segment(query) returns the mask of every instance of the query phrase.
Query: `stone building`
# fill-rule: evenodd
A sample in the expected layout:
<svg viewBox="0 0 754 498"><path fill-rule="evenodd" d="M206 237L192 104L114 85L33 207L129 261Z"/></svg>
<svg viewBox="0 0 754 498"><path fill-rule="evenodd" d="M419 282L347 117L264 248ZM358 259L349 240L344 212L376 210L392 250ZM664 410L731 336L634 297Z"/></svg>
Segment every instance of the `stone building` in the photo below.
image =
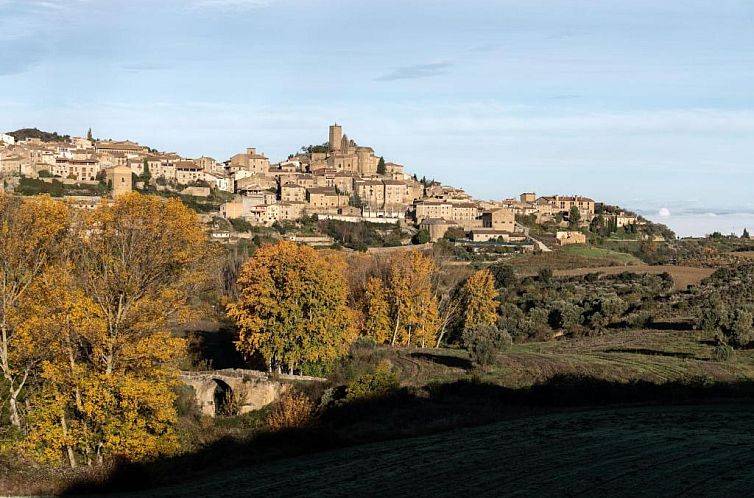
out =
<svg viewBox="0 0 754 498"><path fill-rule="evenodd" d="M327 167L333 169L338 172L344 171L357 173L363 176L370 176L376 174L379 160L374 153L373 149L369 147L358 146L343 133L341 126L336 123L330 126L329 133L329 152L326 161Z"/></svg>
<svg viewBox="0 0 754 498"><path fill-rule="evenodd" d="M499 208L482 213L483 228L493 229L500 231L514 232L515 226L515 215L513 209L503 208Z"/></svg>
<svg viewBox="0 0 754 498"><path fill-rule="evenodd" d="M281 201L286 202L306 202L306 188L300 185L293 183L287 183L282 185L280 190L281 194Z"/></svg>
<svg viewBox="0 0 754 498"><path fill-rule="evenodd" d="M580 196L563 196L555 195L553 196L544 196L537 199L536 204L542 214L554 216L558 214L568 214L573 207L577 207L583 221L590 221L594 217L595 209L595 201L589 198Z"/></svg>
<svg viewBox="0 0 754 498"><path fill-rule="evenodd" d="M576 244L586 244L586 236L584 233L575 231L557 231L556 234L556 238L558 245L562 246Z"/></svg>
<svg viewBox="0 0 754 498"><path fill-rule="evenodd" d="M118 165L106 170L106 175L108 182L112 188L112 197L114 198L128 192L132 191L132 171L128 166Z"/></svg>
<svg viewBox="0 0 754 498"><path fill-rule="evenodd" d="M231 173L241 170L245 170L250 172L254 175L263 176L268 175L270 170L270 163L268 158L262 154L258 153L255 148L249 147L245 154L237 154L231 157L228 166Z"/></svg>

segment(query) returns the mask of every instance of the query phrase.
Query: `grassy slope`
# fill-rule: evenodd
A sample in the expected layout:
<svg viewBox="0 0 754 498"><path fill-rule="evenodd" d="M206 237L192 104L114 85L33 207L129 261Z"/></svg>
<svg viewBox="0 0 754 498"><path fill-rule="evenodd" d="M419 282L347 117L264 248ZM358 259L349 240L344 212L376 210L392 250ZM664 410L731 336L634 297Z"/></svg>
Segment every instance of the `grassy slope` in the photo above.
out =
<svg viewBox="0 0 754 498"><path fill-rule="evenodd" d="M561 250L568 254L616 263L617 264L642 264L639 259L632 255L607 249L595 247L587 244L585 245L574 245L566 246Z"/></svg>
<svg viewBox="0 0 754 498"><path fill-rule="evenodd" d="M547 268L554 270L569 270L577 268L612 266L640 265L644 263L633 255L606 249L598 248L588 245L572 245L561 248L557 248L551 252L538 254L515 255L507 260L522 274L529 275L535 275L540 269Z"/></svg>
<svg viewBox="0 0 754 498"><path fill-rule="evenodd" d="M574 495L599 496L634 496L638 491L646 495L747 495L754 484L754 423L750 404L733 405L649 407L563 413L524 418L430 436L371 444L310 455L247 468L225 471L209 478L144 493L140 496L249 496L393 495L418 494L426 496Z"/></svg>
<svg viewBox="0 0 754 498"><path fill-rule="evenodd" d="M604 336L515 345L511 351L500 355L496 366L476 375L481 381L509 388L520 388L543 382L556 375L574 375L609 381L626 382L641 380L656 383L679 381L687 379L727 382L754 380L754 351L739 351L734 361L727 363L711 361L712 347L710 338L691 331L635 330L631 331L613 331ZM425 385L432 382L446 382L462 378L470 379L472 375L467 353L463 350L441 349L417 351L395 350L389 357L409 385Z"/></svg>
<svg viewBox="0 0 754 498"><path fill-rule="evenodd" d="M710 339L692 331L639 330L613 331L603 336L517 345L509 352L501 354L495 367L482 371L472 369L465 350L381 349L374 353L389 358L408 386L430 386L426 389L409 388L414 393L337 410L311 433L218 447L154 469L166 487L139 493L144 496L333 495L404 494L411 490L425 494L454 495L463 490L478 494L548 494L627 495L639 489L645 493L663 494L684 492L741 494L754 480L754 418L750 417L754 392L754 351L739 351L731 363L712 362ZM697 406L705 400L728 398L732 392L740 404ZM662 406L683 400L696 406ZM626 407L626 403L651 405ZM688 383L696 393L682 387ZM183 478L170 478L176 472Z"/></svg>

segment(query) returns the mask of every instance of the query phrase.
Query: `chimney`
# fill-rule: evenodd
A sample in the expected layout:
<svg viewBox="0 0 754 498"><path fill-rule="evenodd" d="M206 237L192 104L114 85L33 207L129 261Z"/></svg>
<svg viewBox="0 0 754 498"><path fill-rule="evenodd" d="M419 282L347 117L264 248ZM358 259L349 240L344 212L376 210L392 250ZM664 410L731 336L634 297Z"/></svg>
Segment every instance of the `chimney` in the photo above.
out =
<svg viewBox="0 0 754 498"><path fill-rule="evenodd" d="M256 149L252 147L248 147L250 148L247 148L247 155L255 155L256 153Z"/></svg>

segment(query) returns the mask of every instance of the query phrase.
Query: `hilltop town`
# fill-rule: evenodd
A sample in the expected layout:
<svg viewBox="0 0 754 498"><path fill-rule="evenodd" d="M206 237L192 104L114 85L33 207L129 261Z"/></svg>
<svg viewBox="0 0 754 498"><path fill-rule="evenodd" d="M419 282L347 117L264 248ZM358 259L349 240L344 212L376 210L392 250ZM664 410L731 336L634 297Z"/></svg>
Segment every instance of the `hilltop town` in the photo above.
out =
<svg viewBox="0 0 754 498"><path fill-rule="evenodd" d="M86 137L70 137L29 129L0 135L0 188L23 195L46 193L65 198L74 206L91 209L106 199L134 190L168 196L179 196L200 212L214 240L229 241L249 236L250 227L263 227L310 218L348 222L367 222L376 226L400 226L400 234L392 244L434 242L450 234L457 243L490 243L514 252L548 250L547 245L530 237L529 228L521 221L529 220L537 224L550 223L555 229L553 243L557 245L584 244L587 238L578 228L588 227L600 211L600 223L619 228L646 223L634 214L604 209L590 197L556 195L538 196L531 192L498 201L475 200L461 188L418 177L401 164L384 160L371 147L359 145L344 132L341 125L332 124L324 144L306 146L276 164L252 146L222 162L211 157L188 158L173 152L162 152L128 140L120 141L94 139L90 131ZM315 245L331 245L334 241L326 234L310 234L297 237L298 241Z"/></svg>

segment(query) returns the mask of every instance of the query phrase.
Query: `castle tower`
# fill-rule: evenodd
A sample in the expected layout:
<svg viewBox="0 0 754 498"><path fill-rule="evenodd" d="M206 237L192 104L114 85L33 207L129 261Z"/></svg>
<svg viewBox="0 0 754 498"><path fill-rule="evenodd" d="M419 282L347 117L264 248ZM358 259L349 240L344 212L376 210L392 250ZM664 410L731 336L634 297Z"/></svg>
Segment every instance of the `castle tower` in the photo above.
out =
<svg viewBox="0 0 754 498"><path fill-rule="evenodd" d="M343 134L341 141L340 149L339 147L340 152L346 154L350 153L350 140L349 140L347 135Z"/></svg>
<svg viewBox="0 0 754 498"><path fill-rule="evenodd" d="M329 149L331 153L335 152L339 152L341 149L342 131L342 127L336 123L329 127Z"/></svg>
<svg viewBox="0 0 754 498"><path fill-rule="evenodd" d="M112 197L114 198L119 196L132 190L132 172L130 167L123 165L120 165L113 167L106 170L106 176L112 189Z"/></svg>

